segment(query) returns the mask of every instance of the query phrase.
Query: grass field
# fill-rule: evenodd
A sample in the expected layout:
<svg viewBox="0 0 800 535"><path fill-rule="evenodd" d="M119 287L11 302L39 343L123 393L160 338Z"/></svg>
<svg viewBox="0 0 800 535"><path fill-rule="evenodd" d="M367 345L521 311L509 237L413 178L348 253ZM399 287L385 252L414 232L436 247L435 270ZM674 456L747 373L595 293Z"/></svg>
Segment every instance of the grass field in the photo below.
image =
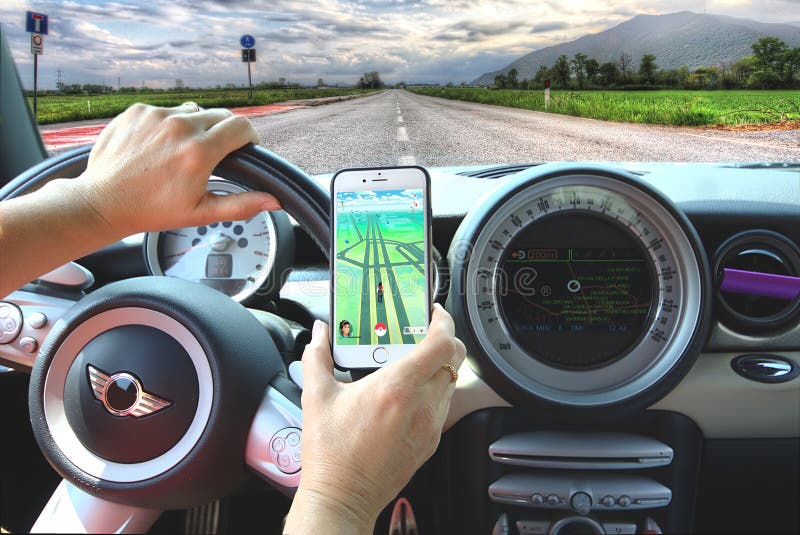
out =
<svg viewBox="0 0 800 535"><path fill-rule="evenodd" d="M553 90L547 112L613 121L683 126L764 124L800 119L800 90L765 91L747 90L709 91L668 90L658 91L569 91ZM492 90L480 88L409 88L414 92L431 96L540 111L545 111L543 90Z"/></svg>
<svg viewBox="0 0 800 535"><path fill-rule="evenodd" d="M138 102L162 106L175 106L187 101L193 101L204 107L236 107L262 105L289 100L350 95L374 91L348 88L331 88L329 89L277 89L255 90L253 99L249 101L247 90L207 90L160 93L112 94L85 96L40 96L37 103L39 124L45 124L99 118L114 117L132 104ZM32 109L33 98L29 97L29 103Z"/></svg>
<svg viewBox="0 0 800 535"><path fill-rule="evenodd" d="M408 344L419 342L424 336L402 332L403 326L427 326L424 274L424 215L420 209L412 213L406 208L387 207L365 210L341 208L337 212L336 311L334 329L343 320L349 321L352 327L350 337L343 337L336 333L338 345ZM385 323L388 329L385 335L377 336L373 327L378 323ZM384 289L382 299L376 294L380 282Z"/></svg>

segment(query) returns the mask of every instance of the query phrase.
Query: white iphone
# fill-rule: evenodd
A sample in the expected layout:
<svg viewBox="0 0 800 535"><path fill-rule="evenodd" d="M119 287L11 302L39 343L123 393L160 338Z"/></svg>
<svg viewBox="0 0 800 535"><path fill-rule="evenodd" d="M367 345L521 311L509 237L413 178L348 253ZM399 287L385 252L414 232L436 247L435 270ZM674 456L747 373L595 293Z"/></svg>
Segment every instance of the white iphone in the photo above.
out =
<svg viewBox="0 0 800 535"><path fill-rule="evenodd" d="M340 369L380 368L407 355L425 336L431 315L430 177L422 167L351 169L339 171L331 182L332 207L331 212L331 339L334 361Z"/></svg>

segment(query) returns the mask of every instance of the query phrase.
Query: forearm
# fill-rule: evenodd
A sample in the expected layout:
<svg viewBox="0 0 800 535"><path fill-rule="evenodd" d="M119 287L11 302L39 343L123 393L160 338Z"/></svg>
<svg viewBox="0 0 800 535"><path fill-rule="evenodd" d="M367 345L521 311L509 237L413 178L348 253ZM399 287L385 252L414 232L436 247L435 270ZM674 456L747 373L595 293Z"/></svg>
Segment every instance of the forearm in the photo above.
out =
<svg viewBox="0 0 800 535"><path fill-rule="evenodd" d="M284 535L298 535L324 533L334 535L372 535L376 518L369 514L361 514L350 510L342 504L332 500L331 496L326 496L304 490L302 484L294 499L283 530Z"/></svg>
<svg viewBox="0 0 800 535"><path fill-rule="evenodd" d="M0 203L0 299L32 280L69 261L83 256L116 241L124 236L116 236L111 228L86 200L78 180L57 180L32 193Z"/></svg>

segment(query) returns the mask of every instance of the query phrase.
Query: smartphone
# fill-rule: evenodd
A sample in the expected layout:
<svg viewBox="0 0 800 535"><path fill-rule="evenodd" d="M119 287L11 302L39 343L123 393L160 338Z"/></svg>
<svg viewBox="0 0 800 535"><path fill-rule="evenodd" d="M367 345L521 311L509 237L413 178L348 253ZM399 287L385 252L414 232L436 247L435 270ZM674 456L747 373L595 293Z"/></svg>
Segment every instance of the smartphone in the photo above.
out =
<svg viewBox="0 0 800 535"><path fill-rule="evenodd" d="M332 214L331 233L331 342L334 361L340 369L382 368L406 355L425 337L430 319L432 302L431 293L431 239L430 178L425 168L414 167L348 169L337 172L331 183Z"/></svg>

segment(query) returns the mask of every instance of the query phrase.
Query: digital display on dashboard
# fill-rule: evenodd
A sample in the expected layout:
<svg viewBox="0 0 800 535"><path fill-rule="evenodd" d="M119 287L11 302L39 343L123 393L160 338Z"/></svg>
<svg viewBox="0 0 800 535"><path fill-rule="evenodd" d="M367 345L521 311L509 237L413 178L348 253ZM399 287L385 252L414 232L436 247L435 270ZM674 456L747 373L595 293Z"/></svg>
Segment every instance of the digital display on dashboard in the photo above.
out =
<svg viewBox="0 0 800 535"><path fill-rule="evenodd" d="M628 229L607 219L585 214L557 214L535 221L517 235L505 249L495 283L502 314L512 337L533 356L552 366L571 369L585 369L606 365L621 356L643 336L657 293L649 257Z"/></svg>
<svg viewBox="0 0 800 535"><path fill-rule="evenodd" d="M231 277L233 269L233 258L231 254L209 254L206 259L206 278L227 278Z"/></svg>

